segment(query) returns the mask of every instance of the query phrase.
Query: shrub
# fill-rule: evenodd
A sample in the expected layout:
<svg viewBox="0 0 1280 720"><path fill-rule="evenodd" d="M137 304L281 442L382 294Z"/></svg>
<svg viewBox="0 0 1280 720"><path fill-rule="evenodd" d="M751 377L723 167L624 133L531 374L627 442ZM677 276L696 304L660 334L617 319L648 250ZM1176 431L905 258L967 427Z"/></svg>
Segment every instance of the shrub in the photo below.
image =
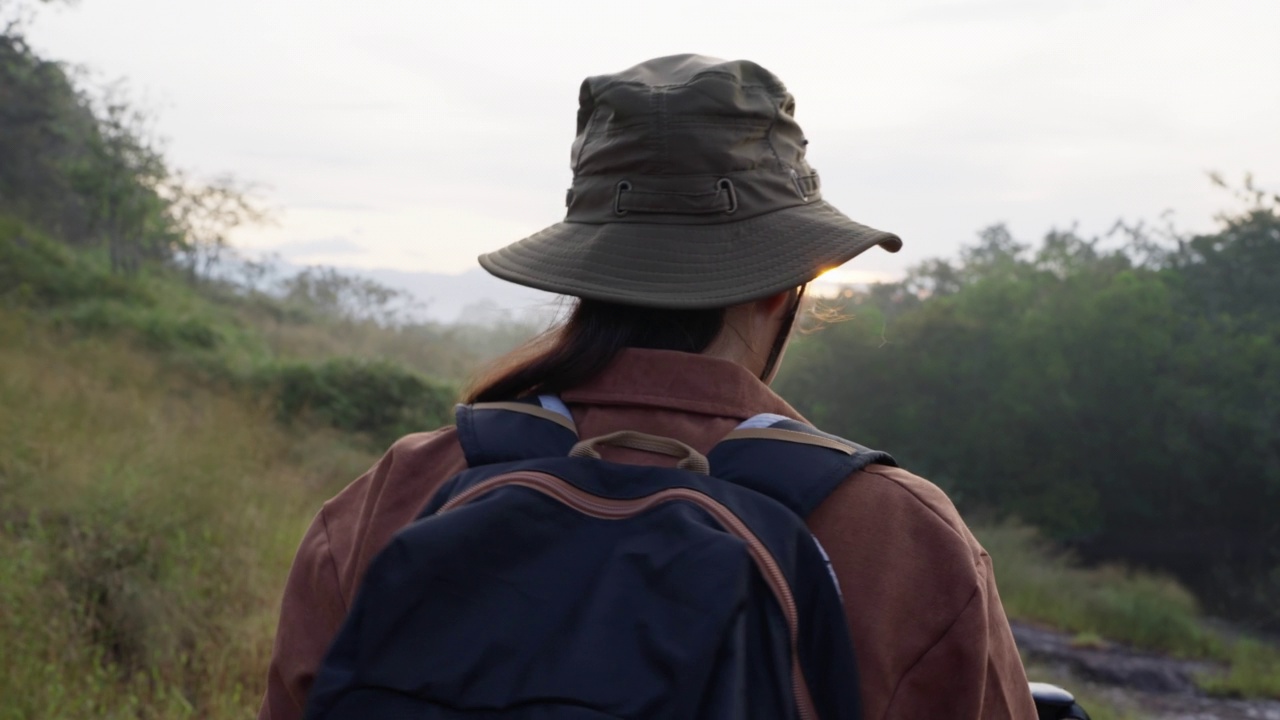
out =
<svg viewBox="0 0 1280 720"><path fill-rule="evenodd" d="M417 374L385 361L361 361L341 358L328 360L318 364L288 363L276 366L266 371L266 383L274 389L278 414L284 421L310 415L340 430L364 433L381 442L388 442L410 432L433 429L449 422L454 396L452 389L429 381Z"/></svg>
<svg viewBox="0 0 1280 720"><path fill-rule="evenodd" d="M1089 569L1078 566L1070 556L1057 552L1031 528L1010 523L973 529L993 560L1003 606L1011 618L1041 622L1072 633L1086 634L1185 657L1229 658L1227 645L1203 625L1196 599L1177 582L1164 576L1134 572L1117 566Z"/></svg>
<svg viewBox="0 0 1280 720"><path fill-rule="evenodd" d="M162 351L195 350L201 351L214 350L222 344L222 334L214 322L198 315L183 313L160 307L152 307L130 304L111 299L93 298L76 304L61 311L55 316L81 332L105 334L124 333L133 335L149 348Z"/></svg>
<svg viewBox="0 0 1280 720"><path fill-rule="evenodd" d="M146 297L140 285L110 273L105 263L88 252L77 252L64 245L56 243L11 217L0 215L0 298L26 305L45 307L61 306L92 298L112 298L120 300L145 301Z"/></svg>
<svg viewBox="0 0 1280 720"><path fill-rule="evenodd" d="M1077 565L1069 555L1057 553L1031 528L1010 523L974 529L993 560L1003 605L1009 618L1044 623L1077 635L1077 644L1095 644L1110 640L1178 656L1208 658L1226 663L1226 671L1197 677L1197 683L1208 692L1219 695L1280 698L1280 647L1251 637L1233 638L1210 627L1201 615L1195 598L1183 587L1168 577L1111 566L1090 569Z"/></svg>
<svg viewBox="0 0 1280 720"><path fill-rule="evenodd" d="M1211 694L1235 697L1267 697L1280 699L1280 648L1255 639L1243 638L1234 642L1229 669L1224 675L1206 675L1197 679L1199 686Z"/></svg>

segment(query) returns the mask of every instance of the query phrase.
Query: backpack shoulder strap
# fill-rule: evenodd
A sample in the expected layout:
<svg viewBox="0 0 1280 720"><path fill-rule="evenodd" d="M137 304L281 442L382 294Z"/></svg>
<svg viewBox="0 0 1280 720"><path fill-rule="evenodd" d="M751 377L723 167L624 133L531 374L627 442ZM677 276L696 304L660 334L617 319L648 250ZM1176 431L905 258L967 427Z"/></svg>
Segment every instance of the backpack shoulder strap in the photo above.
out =
<svg viewBox="0 0 1280 720"><path fill-rule="evenodd" d="M499 463L566 455L578 440L577 429L567 408L556 396L540 396L507 402L495 402L456 406L455 415L459 438L469 467Z"/></svg>
<svg viewBox="0 0 1280 720"><path fill-rule="evenodd" d="M807 424L777 415L758 415L743 423L723 438L707 455L714 476L765 494L782 503L802 518L806 518L849 476L871 464L896 465L894 459L886 453L869 449L857 443L821 431Z"/></svg>

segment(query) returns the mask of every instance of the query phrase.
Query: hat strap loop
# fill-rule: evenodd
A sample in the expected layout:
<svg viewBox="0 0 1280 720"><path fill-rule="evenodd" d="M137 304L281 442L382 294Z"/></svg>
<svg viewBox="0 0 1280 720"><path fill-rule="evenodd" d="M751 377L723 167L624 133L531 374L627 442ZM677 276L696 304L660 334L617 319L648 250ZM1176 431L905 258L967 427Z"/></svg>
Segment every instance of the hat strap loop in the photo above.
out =
<svg viewBox="0 0 1280 720"><path fill-rule="evenodd" d="M816 195L820 189L820 183L818 173L813 173L802 176L798 174L796 170L792 169L790 175L796 191L799 196L807 202L811 196Z"/></svg>
<svg viewBox="0 0 1280 720"><path fill-rule="evenodd" d="M730 214L736 212L738 205L736 190L731 180L727 178L720 178L712 189L702 192L685 193L677 192L636 190L629 181L618 182L613 211L620 216L633 212L642 213L687 215Z"/></svg>

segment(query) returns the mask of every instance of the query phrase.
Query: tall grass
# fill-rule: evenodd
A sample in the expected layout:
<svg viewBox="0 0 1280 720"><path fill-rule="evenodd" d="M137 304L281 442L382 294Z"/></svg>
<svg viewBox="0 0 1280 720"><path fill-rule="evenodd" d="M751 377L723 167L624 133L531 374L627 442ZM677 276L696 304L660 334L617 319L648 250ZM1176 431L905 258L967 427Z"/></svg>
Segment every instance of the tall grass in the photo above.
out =
<svg viewBox="0 0 1280 720"><path fill-rule="evenodd" d="M332 432L283 429L270 411L242 397L211 391L163 368L153 357L117 339L69 337L15 311L0 309L0 632L5 650L0 657L0 718L131 717L245 717L253 713L261 693L281 586L299 537L321 501L365 469L375 458Z"/></svg>
<svg viewBox="0 0 1280 720"><path fill-rule="evenodd" d="M1069 556L1053 552L1032 528L1013 524L975 528L975 532L993 560L1003 605L1011 617L1044 623L1070 632L1095 634L1112 640L1185 657L1223 657L1225 649L1219 637L1204 627L1196 599L1173 579L1112 566L1093 569L1080 568Z"/></svg>
<svg viewBox="0 0 1280 720"><path fill-rule="evenodd" d="M1087 638L1109 640L1180 657L1220 660L1227 665L1226 673L1199 678L1200 687L1214 694L1280 698L1280 648L1257 640L1228 638L1206 624L1194 596L1171 578L1114 566L1083 568L1068 555L1055 551L1030 527L1008 523L973 528L993 560L1002 601L1009 618L1040 623Z"/></svg>

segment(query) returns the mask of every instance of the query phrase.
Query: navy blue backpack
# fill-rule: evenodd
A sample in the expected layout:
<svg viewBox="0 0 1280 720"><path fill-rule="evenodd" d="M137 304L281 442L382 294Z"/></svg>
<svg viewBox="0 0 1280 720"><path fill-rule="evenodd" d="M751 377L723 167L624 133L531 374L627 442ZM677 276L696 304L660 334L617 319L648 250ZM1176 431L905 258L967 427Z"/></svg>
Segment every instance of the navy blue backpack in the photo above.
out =
<svg viewBox="0 0 1280 720"><path fill-rule="evenodd" d="M318 673L305 711L308 719L370 718L461 719L745 718L851 720L861 718L855 660L838 590L826 556L802 521L852 472L871 463L893 464L892 458L779 416L756 416L728 435L705 457L678 441L627 431L581 442L565 407L553 396L517 402L459 406L456 426L470 468L447 482L426 507L371 563L355 602ZM624 465L600 460L596 447L607 443L681 457L677 468Z"/></svg>

